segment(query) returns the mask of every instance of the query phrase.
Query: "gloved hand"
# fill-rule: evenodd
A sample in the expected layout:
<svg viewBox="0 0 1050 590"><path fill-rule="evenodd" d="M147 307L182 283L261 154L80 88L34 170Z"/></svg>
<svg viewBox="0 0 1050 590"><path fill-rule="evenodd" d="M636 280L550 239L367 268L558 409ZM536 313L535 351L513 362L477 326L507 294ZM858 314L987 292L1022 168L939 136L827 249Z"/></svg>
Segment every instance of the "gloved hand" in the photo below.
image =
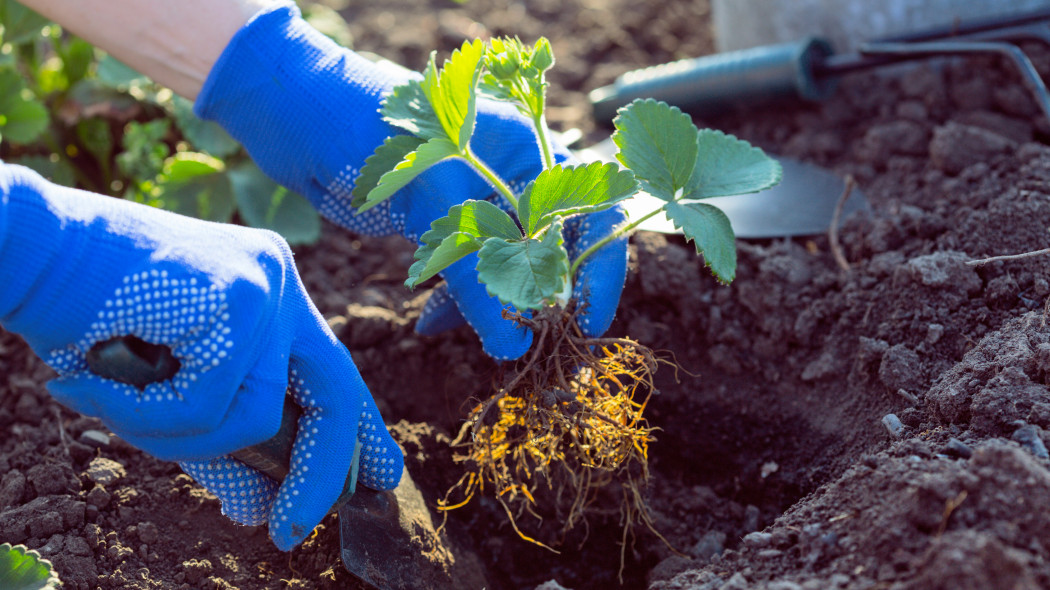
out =
<svg viewBox="0 0 1050 590"><path fill-rule="evenodd" d="M307 297L285 240L272 232L196 220L149 207L50 184L27 168L0 164L0 324L22 335L35 352L59 373L48 387L58 401L83 414L98 417L128 442L160 458L175 461L222 500L225 514L243 524L269 523L270 536L281 550L295 546L320 522L340 494L357 440L362 442L360 482L373 488L388 489L397 486L404 462L350 356ZM89 369L85 355L94 344L127 335L170 348L181 366L171 379L140 388L99 377ZM303 409L289 475L281 485L225 455L267 439L277 431L287 390Z"/></svg>
<svg viewBox="0 0 1050 590"><path fill-rule="evenodd" d="M350 207L352 189L366 158L396 130L380 119L382 97L413 74L399 68L379 65L335 44L304 22L291 3L262 11L236 34L212 69L194 106L199 117L217 121L244 145L258 165L278 182L306 196L325 217L356 232L374 235L398 233L416 242L435 219L445 216L451 206L468 199L493 199L498 205L493 189L464 163L450 160L427 171L391 199L359 216ZM530 348L532 334L500 316L503 306L477 280L475 255L468 256L441 273L448 287L432 296L416 329L427 335L459 324L464 317L479 334L486 352L497 359L515 359ZM473 151L518 192L541 171L541 155L530 123L509 104L480 99ZM598 335L609 329L626 276L626 240L622 238L588 259L578 273L574 295L586 305L579 324L587 334ZM583 251L624 219L619 208L584 217L575 217L565 226L570 256ZM569 156L564 149L558 150L559 162Z"/></svg>

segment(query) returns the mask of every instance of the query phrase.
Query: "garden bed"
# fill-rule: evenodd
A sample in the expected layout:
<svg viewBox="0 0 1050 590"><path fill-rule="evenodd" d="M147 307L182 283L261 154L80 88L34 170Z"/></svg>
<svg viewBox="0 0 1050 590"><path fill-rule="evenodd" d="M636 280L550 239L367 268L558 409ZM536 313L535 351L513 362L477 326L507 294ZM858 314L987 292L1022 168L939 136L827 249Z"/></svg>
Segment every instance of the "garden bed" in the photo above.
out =
<svg viewBox="0 0 1050 590"><path fill-rule="evenodd" d="M645 232L632 239L630 274L612 334L629 336L673 356L685 371L660 370L648 413L658 441L649 448L653 477L650 493L655 526L682 554L677 556L653 535L639 529L627 552L622 584L628 588L1040 588L1050 584L1050 483L1043 428L1050 428L1050 333L1043 312L1050 293L1050 255L970 266L971 260L1043 249L1050 234L1050 129L1011 66L992 58L976 58L848 77L828 102L810 105L782 104L698 121L770 150L854 176L872 211L848 217L838 234L849 270L837 265L826 236L739 242L738 276L731 286L719 286L682 238ZM55 404L43 386L51 372L13 334L0 336L0 541L23 542L52 559L68 588L355 588L340 564L334 516L301 547L286 555L271 547L264 528L241 528L219 516L219 504L172 464L155 460L113 437L106 446L85 433L102 427ZM433 503L460 477L448 445L474 400L487 397L497 364L485 356L469 327L426 339L411 330L428 292L402 287L413 249L401 240L357 237L326 224L320 244L297 249L297 260L309 293L349 348L406 455L406 464ZM705 2L634 3L472 0L463 5L389 0L345 8L357 45L419 69L431 48L447 51L466 38L488 33L550 38L559 61L551 73L554 128L578 128L592 141L603 133L588 117L586 93L628 69L712 51ZM558 555L517 538L498 503L482 499L450 513L451 530L485 562L493 588L531 588L552 578L566 588L610 588L619 583L619 514L592 516L587 534L565 540ZM1050 55L1038 47L1026 47L1044 76L1050 73ZM895 433L882 423L889 413L901 421Z"/></svg>

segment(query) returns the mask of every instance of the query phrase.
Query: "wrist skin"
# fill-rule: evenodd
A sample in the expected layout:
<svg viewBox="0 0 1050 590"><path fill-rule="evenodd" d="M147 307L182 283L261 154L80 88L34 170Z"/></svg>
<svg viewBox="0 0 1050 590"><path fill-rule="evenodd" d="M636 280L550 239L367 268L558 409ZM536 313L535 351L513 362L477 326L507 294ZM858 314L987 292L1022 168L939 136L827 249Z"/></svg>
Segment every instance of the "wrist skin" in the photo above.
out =
<svg viewBox="0 0 1050 590"><path fill-rule="evenodd" d="M254 15L264 9L288 3L280 0L23 0L23 4L54 21L155 81L192 100L196 98L208 74L230 40Z"/></svg>

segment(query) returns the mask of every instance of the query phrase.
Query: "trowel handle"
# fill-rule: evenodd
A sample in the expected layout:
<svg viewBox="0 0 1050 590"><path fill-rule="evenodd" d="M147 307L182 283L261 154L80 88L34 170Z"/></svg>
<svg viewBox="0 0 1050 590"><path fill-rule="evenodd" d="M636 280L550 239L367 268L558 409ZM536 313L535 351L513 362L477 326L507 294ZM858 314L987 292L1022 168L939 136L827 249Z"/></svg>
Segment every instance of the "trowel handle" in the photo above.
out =
<svg viewBox="0 0 1050 590"><path fill-rule="evenodd" d="M280 427L278 431L273 437L255 445L233 452L231 456L277 481L282 481L289 474L291 453L298 429L298 421L302 411L290 395L285 395ZM352 497L355 491L360 457L360 442L357 442L343 491L332 508L331 512L335 511Z"/></svg>
<svg viewBox="0 0 1050 590"><path fill-rule="evenodd" d="M615 116L617 109L638 98L654 98L697 114L718 112L734 104L785 98L816 100L827 97L834 88L835 79L818 79L817 69L820 63L833 52L825 40L812 37L796 42L766 46L677 61L625 73L612 84L592 91L590 95L596 121L608 122Z"/></svg>
<svg viewBox="0 0 1050 590"><path fill-rule="evenodd" d="M90 369L99 376L143 389L150 384L167 380L176 374L180 365L168 346L146 342L134 336L121 336L97 343L86 353L86 361ZM291 453L296 437L301 409L290 396L285 394L279 431L268 440L232 453L233 457L265 474L276 481L282 481L289 474ZM332 509L336 510L352 497L355 491L360 457L360 441L355 444L352 461L343 490Z"/></svg>

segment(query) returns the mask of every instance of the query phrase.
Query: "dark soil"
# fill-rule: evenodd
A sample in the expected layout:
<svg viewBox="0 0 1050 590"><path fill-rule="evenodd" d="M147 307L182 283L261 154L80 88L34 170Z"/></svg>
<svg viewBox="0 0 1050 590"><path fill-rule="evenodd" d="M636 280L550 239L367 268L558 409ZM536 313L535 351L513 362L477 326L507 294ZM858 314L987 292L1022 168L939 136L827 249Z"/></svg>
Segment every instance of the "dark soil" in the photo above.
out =
<svg viewBox="0 0 1050 590"><path fill-rule="evenodd" d="M633 239L631 272L612 335L626 335L671 355L695 377L662 368L648 414L659 439L651 448L651 505L656 525L682 555L640 529L628 548L623 587L655 589L1050 588L1050 462L1045 444L1050 423L1050 333L1043 310L1050 295L1050 256L969 265L969 260L1045 249L1050 225L1050 129L1011 65L994 58L973 58L848 77L830 100L820 104L780 104L698 121L779 153L855 176L872 209L848 218L838 233L849 269L839 268L826 236L739 242L739 270L732 286L719 286L681 237L644 233ZM0 351L0 541L23 542L53 559L68 588L358 588L340 564L334 516L302 547L286 555L270 546L265 529L237 527L219 516L219 503L171 464L155 460L112 437L104 446L84 433L102 426L59 407L45 392L49 370L13 335L1 335ZM401 287L412 249L400 239L365 239L328 226L321 245L299 249L298 262L310 292L350 349L407 455L407 464L426 495L435 502L461 474L447 445L474 401L487 396L496 367L466 327L431 339L411 332L427 293ZM357 35L356 45L419 69L430 49L450 50L468 35L549 36L559 59L553 79L554 125L598 139L602 132L588 117L586 93L628 69L712 51L705 2L558 1L435 3L358 1L344 11ZM617 587L620 550L618 516L599 514L556 555L518 539L496 502L483 498L450 514L451 533L482 558L493 589L533 588L549 580L576 589ZM1044 76L1050 73L1050 54L1038 47L1025 47Z"/></svg>

